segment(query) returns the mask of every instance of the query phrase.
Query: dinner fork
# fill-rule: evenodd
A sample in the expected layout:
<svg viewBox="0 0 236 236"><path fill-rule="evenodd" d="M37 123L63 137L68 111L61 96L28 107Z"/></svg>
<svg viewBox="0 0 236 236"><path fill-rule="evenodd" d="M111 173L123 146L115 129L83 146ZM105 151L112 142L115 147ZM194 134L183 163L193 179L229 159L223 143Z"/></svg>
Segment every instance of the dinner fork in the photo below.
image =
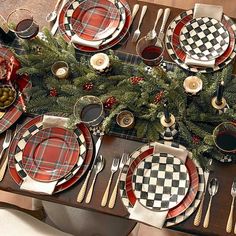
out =
<svg viewBox="0 0 236 236"><path fill-rule="evenodd" d="M109 202L108 206L109 208L113 208L115 204L117 194L117 190L118 186L121 173L122 170L125 164L128 160L129 156L129 154L125 153L123 153L120 163L119 167L120 171L116 181L116 183L111 196Z"/></svg>
<svg viewBox="0 0 236 236"><path fill-rule="evenodd" d="M147 7L145 4L142 8L142 9L141 13L140 18L137 29L135 30L132 40L130 41L135 42L138 40L138 39L141 33L140 28L142 22L147 9Z"/></svg>
<svg viewBox="0 0 236 236"><path fill-rule="evenodd" d="M90 203L92 196L93 191L97 176L103 169L105 164L105 161L102 155L100 155L97 160L97 162L94 167L95 171L95 175L93 179L93 181L89 190L86 197L85 201L86 203Z"/></svg>
<svg viewBox="0 0 236 236"><path fill-rule="evenodd" d="M233 221L233 215L234 203L236 195L236 178L234 178L234 179L231 190L232 201L231 205L230 212L228 219L226 228L226 232L229 233L232 231Z"/></svg>
<svg viewBox="0 0 236 236"><path fill-rule="evenodd" d="M5 150L9 147L11 139L11 135L12 136L11 130L8 129L6 133L4 141L2 146L2 150L0 154L0 162L2 158Z"/></svg>
<svg viewBox="0 0 236 236"><path fill-rule="evenodd" d="M118 170L119 164L119 158L114 158L112 164L111 169L111 173L107 186L102 199L101 206L103 206L104 207L107 203L108 196L111 183L114 173Z"/></svg>

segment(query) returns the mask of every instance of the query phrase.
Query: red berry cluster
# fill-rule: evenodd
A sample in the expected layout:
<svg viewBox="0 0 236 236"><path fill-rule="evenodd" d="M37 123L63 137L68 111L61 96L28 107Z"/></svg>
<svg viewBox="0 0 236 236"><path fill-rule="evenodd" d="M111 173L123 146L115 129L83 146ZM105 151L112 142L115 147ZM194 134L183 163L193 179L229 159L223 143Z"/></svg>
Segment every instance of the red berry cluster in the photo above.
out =
<svg viewBox="0 0 236 236"><path fill-rule="evenodd" d="M57 88L51 88L50 91L49 95L52 97L55 97L59 94L58 93L56 89Z"/></svg>
<svg viewBox="0 0 236 236"><path fill-rule="evenodd" d="M95 85L91 82L89 82L83 85L83 90L88 91L92 90L94 86Z"/></svg>
<svg viewBox="0 0 236 236"><path fill-rule="evenodd" d="M131 77L130 80L131 84L135 85L140 83L140 82L144 80L144 78L138 77Z"/></svg>
<svg viewBox="0 0 236 236"><path fill-rule="evenodd" d="M104 107L107 109L111 109L113 105L117 102L116 98L114 96L110 96L112 97L107 98L104 103Z"/></svg>
<svg viewBox="0 0 236 236"><path fill-rule="evenodd" d="M164 92L162 91L161 91L155 95L154 99L154 103L157 104L162 100L164 96Z"/></svg>
<svg viewBox="0 0 236 236"><path fill-rule="evenodd" d="M195 144L199 144L200 142L200 137L196 136L198 135L193 135L192 138L192 142Z"/></svg>

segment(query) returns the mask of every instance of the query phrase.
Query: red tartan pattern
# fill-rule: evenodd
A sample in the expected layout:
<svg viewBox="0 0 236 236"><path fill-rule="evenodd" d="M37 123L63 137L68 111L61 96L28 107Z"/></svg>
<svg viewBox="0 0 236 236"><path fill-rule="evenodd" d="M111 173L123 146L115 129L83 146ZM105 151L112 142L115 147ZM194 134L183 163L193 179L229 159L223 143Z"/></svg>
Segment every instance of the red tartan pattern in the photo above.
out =
<svg viewBox="0 0 236 236"><path fill-rule="evenodd" d="M106 0L97 0L95 1L89 0L81 3L75 10L72 15L71 22L72 27L74 32L80 37L86 40L99 40L107 37L113 33L118 26L120 19L120 15L118 10L115 5L110 2Z"/></svg>
<svg viewBox="0 0 236 236"><path fill-rule="evenodd" d="M99 49L94 48L86 46L82 46L77 44L73 45L78 49L85 52L96 52L105 50L112 47L120 42L124 37L127 33L131 24L132 19L131 16L131 12L128 3L127 4L126 0L120 0L121 3L125 8L126 17L124 26L118 36L108 43L105 44L100 46ZM67 35L66 30L67 32L65 21L64 23L66 13L69 6L76 0L69 0L64 6L59 16L59 29L65 41L69 43L71 40L71 36Z"/></svg>
<svg viewBox="0 0 236 236"><path fill-rule="evenodd" d="M199 182L199 178L197 169L193 161L189 158L188 157L185 164L189 174L190 180L190 184L188 192L185 197L178 205L168 211L167 219L169 219L177 216L186 210L191 204L195 198L196 195L198 190ZM141 161L153 153L153 147L150 147L150 148L140 154L130 165L126 176L125 187L130 204L134 206L137 199L134 193L134 191L132 185L132 179L133 173L136 168Z"/></svg>
<svg viewBox="0 0 236 236"><path fill-rule="evenodd" d="M79 146L75 134L63 128L56 127L52 127L41 130L31 137L28 141L23 151L22 163L25 170L30 177L38 181L48 182L57 180L61 178L67 174L74 166L77 163L79 154Z"/></svg>
<svg viewBox="0 0 236 236"><path fill-rule="evenodd" d="M57 193L63 191L67 189L77 182L84 174L87 170L92 160L94 150L92 138L90 133L87 127L83 124L79 124L76 128L80 129L83 134L85 138L86 144L86 152L85 159L82 165L76 173L70 178L66 179L66 181L61 184L57 184L55 188L54 193ZM9 148L9 172L16 184L21 185L23 181L21 177L16 169L16 163L15 158L16 148L18 143L21 139L23 134L33 125L38 122L42 122L43 118L43 116L39 116L37 117L32 119L24 124L13 139Z"/></svg>
<svg viewBox="0 0 236 236"><path fill-rule="evenodd" d="M7 130L7 129L17 121L22 114L22 104L20 98L21 97L18 97L13 105L9 108L8 109L5 114L0 120L0 134ZM30 82L28 77L24 76L25 77L18 78L16 82L17 82L18 89L22 92L25 88L27 88L31 86L31 82Z"/></svg>
<svg viewBox="0 0 236 236"><path fill-rule="evenodd" d="M192 14L186 16L178 22L173 31L173 34L171 42L173 47L173 49L176 54L178 58L184 62L187 54L185 52L181 47L180 44L180 33L182 29L185 25L187 23L194 18ZM223 17L222 18L222 24L224 25L228 32L230 36L230 40L229 45L225 52L220 56L217 59L216 57L215 65L219 65L222 63L230 56L234 49L235 41L235 37L236 37L232 28L228 21Z"/></svg>

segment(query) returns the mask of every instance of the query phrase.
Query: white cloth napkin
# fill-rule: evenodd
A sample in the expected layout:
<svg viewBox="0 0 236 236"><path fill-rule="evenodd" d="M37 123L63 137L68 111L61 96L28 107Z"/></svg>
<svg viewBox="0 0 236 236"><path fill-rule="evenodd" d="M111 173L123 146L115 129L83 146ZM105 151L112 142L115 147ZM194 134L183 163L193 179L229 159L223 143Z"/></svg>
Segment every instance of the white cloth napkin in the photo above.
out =
<svg viewBox="0 0 236 236"><path fill-rule="evenodd" d="M29 191L36 192L44 194L51 195L53 192L57 183L57 181L47 182L48 183L44 182L37 181L33 179L29 176L27 175L24 179L23 183L21 184L20 189Z"/></svg>
<svg viewBox="0 0 236 236"><path fill-rule="evenodd" d="M72 36L71 39L71 43L73 43L78 44L82 46L86 46L94 48L99 49L100 45L102 44L103 40L99 40L93 41L85 40L81 38L77 35L76 34Z"/></svg>
<svg viewBox="0 0 236 236"><path fill-rule="evenodd" d="M172 154L172 155L177 157L178 158L184 163L186 162L186 158L187 158L189 152L187 151L189 150L185 150L180 148L176 148L165 144L157 143L154 148L154 153L165 153Z"/></svg>
<svg viewBox="0 0 236 236"><path fill-rule="evenodd" d="M33 179L29 176L27 175L24 179L22 185L21 183L20 189L29 191L41 193L51 195L53 192L58 181L47 182L43 182L37 181ZM55 127L59 127L66 128L67 126L68 118L55 116L44 115L43 120L43 128Z"/></svg>
<svg viewBox="0 0 236 236"><path fill-rule="evenodd" d="M148 224L158 228L162 228L165 222L168 212L169 211L160 211L158 212L149 210L140 204L137 200L134 206L130 211L130 215L129 218L132 219L140 221Z"/></svg>
<svg viewBox="0 0 236 236"><path fill-rule="evenodd" d="M218 5L213 5L196 3L194 7L193 18L206 17L210 17L215 19L219 21L221 21L223 13L223 7ZM188 55L186 55L185 64L189 65L190 66L201 66L210 68L214 68L215 64L215 59L207 61L196 60L192 58Z"/></svg>

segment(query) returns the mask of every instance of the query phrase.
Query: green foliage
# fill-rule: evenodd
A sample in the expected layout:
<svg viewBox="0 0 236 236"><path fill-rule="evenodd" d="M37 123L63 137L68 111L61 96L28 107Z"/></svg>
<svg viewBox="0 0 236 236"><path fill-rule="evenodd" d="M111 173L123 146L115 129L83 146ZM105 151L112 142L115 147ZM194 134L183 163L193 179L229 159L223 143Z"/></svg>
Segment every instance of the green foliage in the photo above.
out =
<svg viewBox="0 0 236 236"><path fill-rule="evenodd" d="M169 102L169 110L175 117L179 127L179 139L192 150L194 157L199 159L203 166L208 156L219 155L214 145L211 133L214 127L219 123L223 121L235 119L236 99L235 93L236 89L236 78L231 78L232 66L227 66L223 70L213 74L196 74L203 80L203 90L196 96L191 97L186 94L183 87L183 81L188 75L181 69L176 67L175 71L164 72L160 67L154 68L151 74L146 72L144 64L134 65L124 62L114 55L113 51L109 50L109 56L112 66L112 72L105 75L97 75L88 63L88 59L84 57L76 58L75 50L73 46L64 42L61 37L54 38L46 28L45 30L46 40L36 38L32 40L22 40L21 45L24 49L25 53L17 56L23 66L19 71L20 74L27 73L31 76L33 86L29 93L31 98L27 105L28 111L35 113L42 113L63 114L71 119L72 127L76 119L73 116L73 107L77 99L82 96L90 94L98 96L104 103L108 97L114 96L117 101L110 110L107 110L107 116L103 123L103 128L108 131L113 120L117 113L124 109L130 110L134 115L136 119L135 126L136 133L139 138L146 137L149 141L160 140L160 134L163 130L159 120L163 112L163 102L166 98ZM217 115L215 110L211 105L211 100L217 89L218 84L220 80L225 80L225 97L229 104L230 108L226 114ZM60 60L66 61L70 69L70 76L68 80L59 80L52 75L51 71L51 67L53 63ZM140 77L144 79L134 84L130 78L134 76ZM156 101L155 97L162 92L163 96L160 101ZM199 137L199 143L193 143L193 136ZM56 90L57 94L51 95L51 89ZM93 85L91 89L84 89L89 84Z"/></svg>

